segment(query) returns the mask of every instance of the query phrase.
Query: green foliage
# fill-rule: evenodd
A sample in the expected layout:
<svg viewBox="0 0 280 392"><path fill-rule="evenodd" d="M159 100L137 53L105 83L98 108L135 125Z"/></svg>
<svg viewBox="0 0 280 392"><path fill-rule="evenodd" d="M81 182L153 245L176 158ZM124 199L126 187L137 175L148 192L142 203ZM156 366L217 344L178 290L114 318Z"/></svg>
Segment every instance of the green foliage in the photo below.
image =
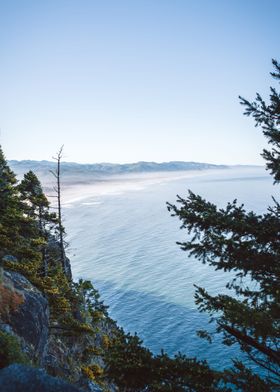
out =
<svg viewBox="0 0 280 392"><path fill-rule="evenodd" d="M16 206L17 201L15 197L15 193L16 193L14 185L15 185L17 181L15 175L8 166L2 150L0 146L0 210L2 214L5 213L7 208L12 208Z"/></svg>
<svg viewBox="0 0 280 392"><path fill-rule="evenodd" d="M262 376L254 373L253 369L247 369L242 363L235 361L235 368L226 371L225 382L234 385L242 390L267 391L280 389L280 354L279 350L280 336L280 239L279 235L280 219L280 205L274 199L274 205L268 209L262 216L251 211L247 212L242 205L238 205L236 199L224 208L219 209L212 203L189 191L187 199L178 196L177 205L168 204L169 211L180 219L182 229L186 229L190 236L186 241L179 243L181 249L197 259L212 266L217 270L230 271L236 274L234 278L226 285L229 290L227 294L212 296L203 288L196 287L195 299L200 311L209 313L211 321L216 321L216 331L223 334L224 343L228 345L238 343L240 347L247 355L249 359L259 367L263 369ZM271 88L270 105L266 104L258 94L253 104L241 97L241 103L246 106L245 115L253 115L257 126L261 126L264 134L272 147L272 151L264 150L262 155L267 162L267 166L274 178L277 184L280 180L280 98L275 89ZM280 80L280 65L273 59L276 72L272 74L275 79ZM205 332L201 332L204 337L208 336Z"/></svg>
<svg viewBox="0 0 280 392"><path fill-rule="evenodd" d="M266 392L279 391L279 384L274 382L270 380L266 380L262 379L259 375L255 374L251 369L246 368L242 362L236 360L232 362L234 363L234 368L225 370L223 376L223 380L225 384L235 385L235 390L246 392Z"/></svg>
<svg viewBox="0 0 280 392"><path fill-rule="evenodd" d="M163 352L158 356L154 356L147 348L143 347L142 342L137 335L124 334L123 330L119 330L117 335L111 341L104 355L106 365L104 374L122 390L134 392L139 391L168 392L199 391L203 392L212 391L227 391L218 385L222 380L221 374L212 371L209 367L206 361L198 361L194 358L189 358L179 353L174 358L170 358L167 354Z"/></svg>
<svg viewBox="0 0 280 392"><path fill-rule="evenodd" d="M43 192L41 184L39 180L35 174L31 170L25 174L23 179L17 188L20 193L20 199L26 203L26 211L33 217L37 217L40 219L42 219L45 212L48 212L49 203L46 197Z"/></svg>
<svg viewBox="0 0 280 392"><path fill-rule="evenodd" d="M36 222L36 227L41 238L34 242L40 247L42 260L42 270L45 276L48 274L49 264L48 266L47 242L51 232L53 236L57 231L58 220L56 214L49 211L50 204L44 193L40 182L36 175L31 170L29 172L25 174L23 179L17 187L19 193L19 197L23 204L24 213L32 220Z"/></svg>
<svg viewBox="0 0 280 392"><path fill-rule="evenodd" d="M7 254L17 257L19 262L36 262L42 258L41 251L42 244L41 237L36 220L26 214L26 210L25 205L21 199L15 176L8 166L2 151L0 147L0 258Z"/></svg>
<svg viewBox="0 0 280 392"><path fill-rule="evenodd" d="M26 356L22 351L20 344L17 338L13 336L12 335L2 331L0 331L0 369L14 363L28 364L29 362Z"/></svg>
<svg viewBox="0 0 280 392"><path fill-rule="evenodd" d="M141 391L151 383L152 379L152 370L151 366L152 360L152 355L149 350L142 346L141 340L135 335L125 334L121 329L118 335L113 339L110 347L106 352L104 358L106 365L105 369L107 377L115 383L121 390L132 391Z"/></svg>
<svg viewBox="0 0 280 392"><path fill-rule="evenodd" d="M91 282L87 280L79 279L79 282L72 282L72 286L74 293L75 291L76 298L78 302L83 304L83 314L85 318L90 317L91 321L97 321L103 318L109 316L107 311L108 307L104 305L103 301L100 300L100 295L98 291L94 287Z"/></svg>
<svg viewBox="0 0 280 392"><path fill-rule="evenodd" d="M97 356L98 357L102 355L103 351L100 347L91 346L87 346L83 352L83 357L84 361L88 361L93 357Z"/></svg>
<svg viewBox="0 0 280 392"><path fill-rule="evenodd" d="M93 311L106 313L106 308L99 300L99 295L90 282L81 281L76 284L69 280L62 270L61 253L57 244L57 215L49 212L49 203L42 189L41 183L33 172L29 171L18 186L14 173L9 169L1 149L0 150L0 257L9 255L8 259L3 262L4 267L22 274L26 277L48 297L51 313L50 318L52 323L59 327L62 333L75 336L87 333L92 334L93 330L91 324Z"/></svg>
<svg viewBox="0 0 280 392"><path fill-rule="evenodd" d="M271 150L264 149L262 155L267 162L267 168L273 176L276 184L280 182L280 151L279 146L280 138L279 134L280 116L280 96L274 87L270 87L270 101L268 105L258 93L254 102L250 102L240 96L241 104L245 106L245 110L244 114L247 116L251 116L254 118L256 127L261 127L264 135L267 139L269 144L272 146ZM270 74L276 81L280 82L280 65L274 58L272 61L275 71Z"/></svg>
<svg viewBox="0 0 280 392"><path fill-rule="evenodd" d="M14 174L8 166L1 148L0 149L0 256L2 256L6 253L10 253L13 249L15 245L20 238L20 231L21 227L19 223L23 221L24 219L22 212L20 209L20 205L15 185L17 181Z"/></svg>
<svg viewBox="0 0 280 392"><path fill-rule="evenodd" d="M152 368L154 375L154 380L148 391L169 392L175 391L180 392L188 391L207 392L221 390L218 387L221 377L219 373L213 372L209 367L206 361L199 361L194 358L188 358L180 353L171 358L165 353L163 352L153 359Z"/></svg>
<svg viewBox="0 0 280 392"><path fill-rule="evenodd" d="M83 366L82 367L82 371L84 375L92 381L95 381L99 383L103 383L102 382L103 369L100 366L96 364L91 364L93 365Z"/></svg>

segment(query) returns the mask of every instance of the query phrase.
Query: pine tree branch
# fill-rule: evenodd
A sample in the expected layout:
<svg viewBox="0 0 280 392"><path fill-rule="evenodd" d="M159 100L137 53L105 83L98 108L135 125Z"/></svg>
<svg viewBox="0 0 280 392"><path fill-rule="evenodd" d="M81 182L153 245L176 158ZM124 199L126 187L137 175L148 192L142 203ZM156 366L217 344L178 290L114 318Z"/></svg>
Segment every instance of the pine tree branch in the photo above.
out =
<svg viewBox="0 0 280 392"><path fill-rule="evenodd" d="M227 331L228 333L246 344L255 348L267 356L274 362L280 365L280 353L261 344L251 337L243 333L242 333L236 329L225 324L219 323L218 323L220 327Z"/></svg>

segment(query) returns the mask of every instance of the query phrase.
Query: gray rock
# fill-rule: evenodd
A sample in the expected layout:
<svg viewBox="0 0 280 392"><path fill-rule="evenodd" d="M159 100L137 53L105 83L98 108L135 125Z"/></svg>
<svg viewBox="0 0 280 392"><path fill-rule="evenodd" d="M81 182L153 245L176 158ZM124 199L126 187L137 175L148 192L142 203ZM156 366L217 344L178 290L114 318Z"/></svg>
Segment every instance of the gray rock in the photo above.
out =
<svg viewBox="0 0 280 392"><path fill-rule="evenodd" d="M2 261L5 262L18 262L18 260L15 256L11 255L6 255L2 257Z"/></svg>
<svg viewBox="0 0 280 392"><path fill-rule="evenodd" d="M92 392L102 392L102 390L99 386L92 382L89 382L88 385L89 390Z"/></svg>
<svg viewBox="0 0 280 392"><path fill-rule="evenodd" d="M5 271L3 276L2 289L7 292L7 295L11 293L19 298L20 302L16 309L9 309L9 311L2 314L0 328L5 330L9 324L10 332L19 337L24 350L32 361L42 364L47 345L49 318L48 302L41 292L37 289L24 277L22 275L15 272Z"/></svg>
<svg viewBox="0 0 280 392"><path fill-rule="evenodd" d="M61 379L50 376L46 374L43 370L17 364L13 364L5 368L0 371L0 387L1 392L82 392L81 390L67 383Z"/></svg>
<svg viewBox="0 0 280 392"><path fill-rule="evenodd" d="M87 379L82 379L78 385L83 391L94 392L103 392L103 389L102 389L94 382Z"/></svg>

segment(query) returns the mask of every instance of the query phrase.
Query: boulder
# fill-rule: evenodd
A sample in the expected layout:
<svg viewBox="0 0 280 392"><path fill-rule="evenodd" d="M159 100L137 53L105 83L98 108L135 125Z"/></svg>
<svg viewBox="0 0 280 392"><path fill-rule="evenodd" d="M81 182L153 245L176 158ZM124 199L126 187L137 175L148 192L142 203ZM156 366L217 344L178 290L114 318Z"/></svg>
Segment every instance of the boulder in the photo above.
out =
<svg viewBox="0 0 280 392"><path fill-rule="evenodd" d="M27 366L16 364L14 364L0 370L0 385L1 391L6 392L82 392L81 390L62 380L62 379L53 377L46 374L42 369L38 369Z"/></svg>

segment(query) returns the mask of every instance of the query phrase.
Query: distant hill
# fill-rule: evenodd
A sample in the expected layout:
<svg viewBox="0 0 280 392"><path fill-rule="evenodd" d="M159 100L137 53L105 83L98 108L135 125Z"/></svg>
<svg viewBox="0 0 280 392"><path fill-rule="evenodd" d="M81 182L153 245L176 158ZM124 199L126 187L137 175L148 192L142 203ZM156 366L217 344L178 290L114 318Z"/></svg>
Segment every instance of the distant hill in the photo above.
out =
<svg viewBox="0 0 280 392"><path fill-rule="evenodd" d="M153 162L146 162L142 161L142 162L123 164L102 163L88 164L83 164L68 162L62 162L62 170L65 175L90 175L98 177L106 175L112 175L136 173L167 172L172 171L204 170L209 169L224 169L228 167L224 165L217 165L205 163L193 162L175 161L159 163ZM41 174L45 174L56 168L56 163L49 161L41 161L25 160L21 161L11 160L9 164L13 171L20 176L29 170L32 170L36 173Z"/></svg>

